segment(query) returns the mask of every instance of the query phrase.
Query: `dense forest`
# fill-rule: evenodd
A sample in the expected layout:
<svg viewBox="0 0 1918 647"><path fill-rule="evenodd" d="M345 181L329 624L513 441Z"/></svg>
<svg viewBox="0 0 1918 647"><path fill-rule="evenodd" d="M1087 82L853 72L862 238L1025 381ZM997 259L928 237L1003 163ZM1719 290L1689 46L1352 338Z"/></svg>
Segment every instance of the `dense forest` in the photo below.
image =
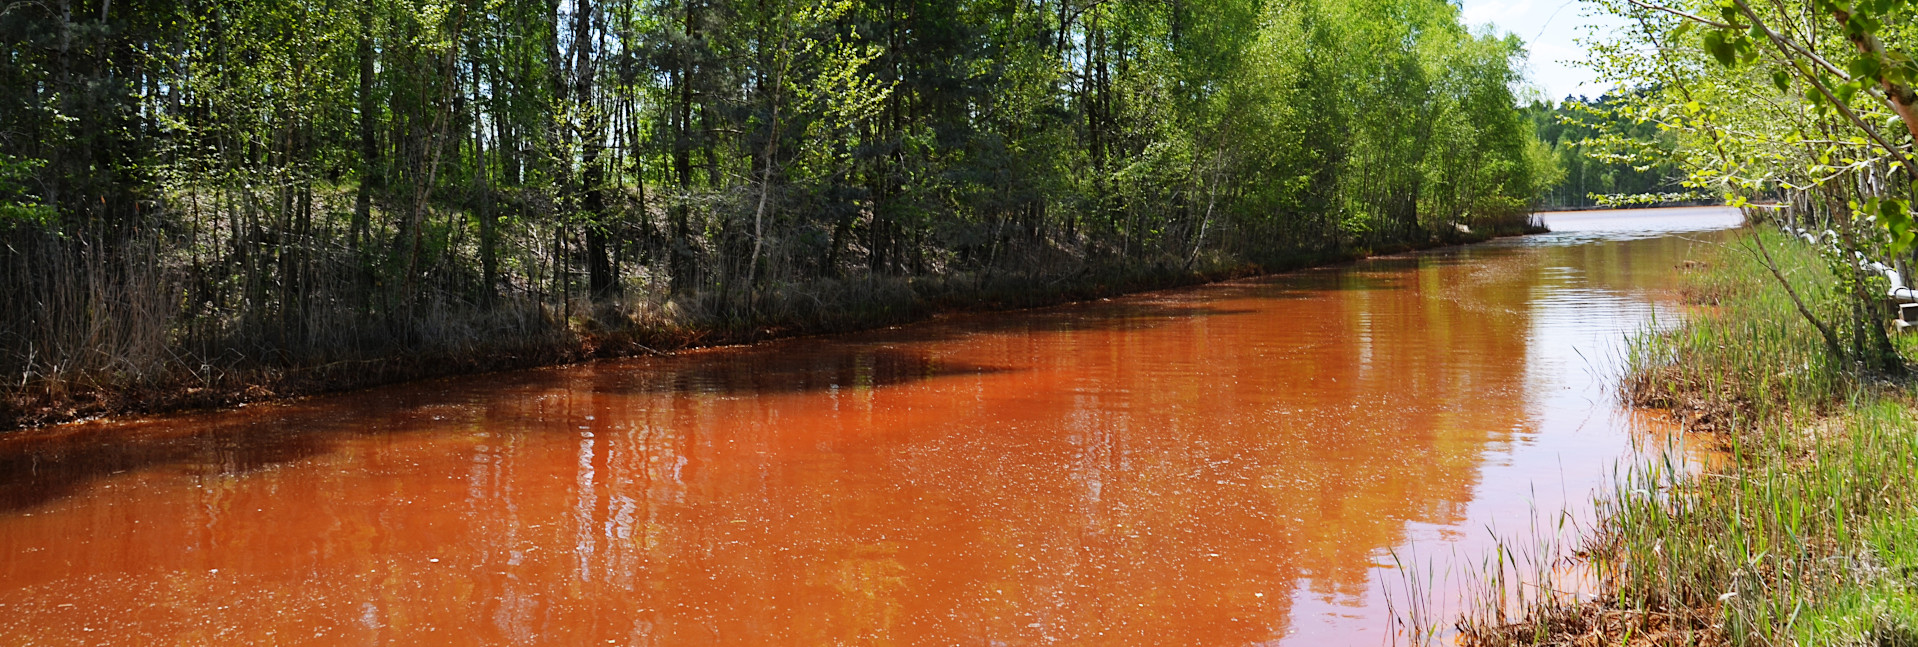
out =
<svg viewBox="0 0 1918 647"><path fill-rule="evenodd" d="M1448 241L1525 226L1530 204L1557 176L1555 157L1515 98L1524 53L1517 39L1469 30L1445 0L937 0L121 0L42 0L0 8L0 241L0 360L15 418L48 401L146 387L220 390L288 374L364 383L402 357L420 364L652 338L634 331L817 329L881 320L941 300L1233 271Z"/></svg>

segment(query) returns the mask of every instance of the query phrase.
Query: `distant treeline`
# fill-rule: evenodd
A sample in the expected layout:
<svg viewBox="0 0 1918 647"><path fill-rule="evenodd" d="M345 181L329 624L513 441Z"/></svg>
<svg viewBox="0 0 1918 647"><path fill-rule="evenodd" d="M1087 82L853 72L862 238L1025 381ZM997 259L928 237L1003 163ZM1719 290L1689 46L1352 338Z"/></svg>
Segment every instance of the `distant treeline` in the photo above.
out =
<svg viewBox="0 0 1918 647"><path fill-rule="evenodd" d="M1639 120L1624 97L1608 94L1598 98L1568 97L1556 105L1537 101L1525 110L1534 122L1539 139L1550 146L1558 169L1564 173L1542 194L1542 208L1610 208L1705 203L1718 201L1717 197L1689 190L1682 185L1687 175L1673 151L1679 146L1676 136L1661 130L1656 120ZM1625 91L1632 98L1654 90Z"/></svg>
<svg viewBox="0 0 1918 647"><path fill-rule="evenodd" d="M1445 0L815 0L326 0L127 0L93 3L7 2L0 16L0 230L0 367L12 392L180 381L216 385L242 369L341 366L382 358L475 355L635 327L787 325L897 307L935 290L977 289L1016 277L1038 287L1130 272L1178 273L1411 244L1520 225L1557 166L1512 95L1523 55L1517 39L1471 33Z"/></svg>

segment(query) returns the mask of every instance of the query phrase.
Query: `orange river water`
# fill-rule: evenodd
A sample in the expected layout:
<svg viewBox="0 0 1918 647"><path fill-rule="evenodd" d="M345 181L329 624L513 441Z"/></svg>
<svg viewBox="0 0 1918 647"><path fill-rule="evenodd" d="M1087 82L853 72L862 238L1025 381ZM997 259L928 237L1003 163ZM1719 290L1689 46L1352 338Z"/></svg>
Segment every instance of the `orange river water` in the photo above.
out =
<svg viewBox="0 0 1918 647"><path fill-rule="evenodd" d="M1676 316L1679 265L1740 220L1730 209L1548 214L1553 233L1267 277L1032 311L958 316L868 333L426 382L224 412L65 426L0 435L0 644L1077 645L1371 645L1391 642L1419 589L1434 596L1427 615L1449 613L1496 536L1567 532L1557 519L1584 519L1621 464L1672 430L1618 405L1615 383L1627 333Z"/></svg>

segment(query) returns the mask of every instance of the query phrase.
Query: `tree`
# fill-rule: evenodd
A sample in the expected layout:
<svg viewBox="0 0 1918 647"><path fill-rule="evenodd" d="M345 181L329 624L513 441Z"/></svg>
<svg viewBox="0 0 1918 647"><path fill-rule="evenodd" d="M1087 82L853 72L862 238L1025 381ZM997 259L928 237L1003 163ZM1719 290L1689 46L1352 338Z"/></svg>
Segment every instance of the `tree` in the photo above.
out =
<svg viewBox="0 0 1918 647"><path fill-rule="evenodd" d="M1877 370L1901 374L1904 369L1875 314L1882 280L1855 259L1866 257L1907 264L1913 251L1912 192L1918 177L1911 160L1913 62L1900 48L1912 9L1903 3L1871 1L1850 5L1824 0L1758 6L1738 0L1689 7L1628 0L1607 6L1635 21L1636 28L1600 51L1599 65L1611 76L1649 81L1651 90L1633 95L1623 109L1637 120L1654 123L1678 136L1677 155L1690 171L1688 185L1722 191L1735 203L1778 224L1832 234L1819 241L1846 288L1845 325L1834 325L1807 295L1798 294L1780 274L1779 282L1834 356ZM1778 209L1756 204L1756 199L1774 195L1784 199Z"/></svg>

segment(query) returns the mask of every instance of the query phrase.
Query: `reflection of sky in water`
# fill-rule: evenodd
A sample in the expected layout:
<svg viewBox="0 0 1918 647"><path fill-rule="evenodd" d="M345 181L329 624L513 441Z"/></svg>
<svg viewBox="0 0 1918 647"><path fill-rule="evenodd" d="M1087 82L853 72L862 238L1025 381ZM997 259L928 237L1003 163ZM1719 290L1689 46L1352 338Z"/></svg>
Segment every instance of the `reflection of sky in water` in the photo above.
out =
<svg viewBox="0 0 1918 647"><path fill-rule="evenodd" d="M1387 631L1369 611L1384 605L1389 594L1403 611L1410 588L1440 591L1430 617L1447 629L1462 603L1452 591L1474 586L1492 550L1494 536L1521 551L1576 544L1580 527L1591 527L1591 494L1605 490L1630 456L1660 444L1669 427L1653 418L1620 405L1615 391L1627 337L1653 322L1676 319L1673 266L1743 222L1736 210L1688 208L1546 213L1552 233L1499 241L1460 250L1458 255L1489 265L1517 262L1513 271L1534 273L1539 279L1529 287L1525 411L1509 441L1487 444L1477 488L1461 519L1453 523L1408 522L1403 543L1377 552L1374 587L1361 597L1338 599L1300 595L1296 605L1297 644L1343 640L1342 636ZM1419 584L1408 584L1398 565L1417 567ZM1501 248L1524 249L1519 257L1496 258Z"/></svg>
<svg viewBox="0 0 1918 647"><path fill-rule="evenodd" d="M1150 295L1028 312L964 316L874 333L432 382L217 414L35 431L0 439L0 632L26 642L60 642L100 635L150 642L374 643L388 641L681 645L730 643L1095 644L1365 643L1384 638L1390 550L1441 566L1480 559L1492 529L1508 534L1586 497L1644 427L1609 395L1621 336L1644 323L1694 242L1646 232L1710 230L1707 211L1620 215L1582 214L1561 233Z"/></svg>
<svg viewBox="0 0 1918 647"><path fill-rule="evenodd" d="M1735 228L1743 224L1743 216L1737 210L1728 208L1646 208L1648 209L1557 212L1541 214L1551 233L1519 239L1535 245L1560 245L1612 240L1629 240Z"/></svg>

